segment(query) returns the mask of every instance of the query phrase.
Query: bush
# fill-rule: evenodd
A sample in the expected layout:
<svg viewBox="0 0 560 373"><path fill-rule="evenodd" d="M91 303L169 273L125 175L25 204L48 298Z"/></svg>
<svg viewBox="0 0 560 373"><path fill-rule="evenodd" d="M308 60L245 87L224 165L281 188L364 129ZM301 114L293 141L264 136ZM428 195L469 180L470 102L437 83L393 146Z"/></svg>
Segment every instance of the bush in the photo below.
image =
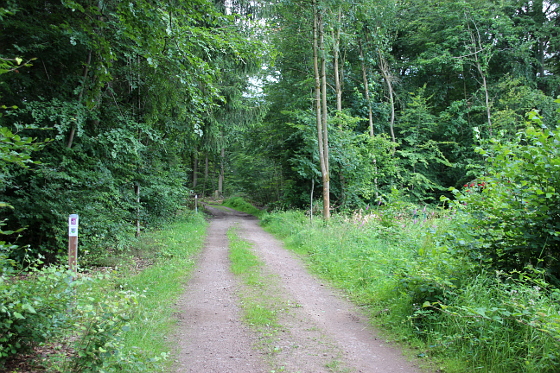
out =
<svg viewBox="0 0 560 373"><path fill-rule="evenodd" d="M491 140L486 150L481 147L476 150L487 159L487 174L464 186L462 190L453 190L457 198L456 206L465 213L466 228L473 233L474 242L471 249L478 251L475 255L486 261L495 268L508 271L521 270L528 265L539 266L547 269L549 279L560 285L560 268L560 146L560 128L550 129L543 124L537 114L533 111L530 115L531 120L526 129L518 134L517 139L511 142L497 139Z"/></svg>
<svg viewBox="0 0 560 373"><path fill-rule="evenodd" d="M103 276L83 277L74 280L76 275L59 267L47 267L39 270L35 269L23 276L0 275L0 368L12 356L25 352L43 343L50 345L59 344L64 347L58 356L51 357L50 367L53 371L81 373L118 372L123 366L136 372L151 372L160 358L150 359L141 356L139 352L124 352L123 334L129 329L129 319L136 308L138 293L123 290L111 291L98 291L104 280Z"/></svg>
<svg viewBox="0 0 560 373"><path fill-rule="evenodd" d="M138 363L138 357L133 354L124 354L123 333L129 330L129 321L137 303L138 293L121 290L116 292L101 294L94 292L80 297L81 301L77 302L73 314L72 322L68 325L72 328L72 335L76 336L75 342L68 340L75 354L65 357L62 372L70 371L76 373L116 372L121 365L128 365Z"/></svg>
<svg viewBox="0 0 560 373"><path fill-rule="evenodd" d="M71 280L72 274L60 268L54 267L49 267L41 270L34 270L23 277L3 275L0 276L0 366L11 356L28 350L32 347L48 339L57 332L57 329L65 325L68 321L68 306L72 298L74 285Z"/></svg>

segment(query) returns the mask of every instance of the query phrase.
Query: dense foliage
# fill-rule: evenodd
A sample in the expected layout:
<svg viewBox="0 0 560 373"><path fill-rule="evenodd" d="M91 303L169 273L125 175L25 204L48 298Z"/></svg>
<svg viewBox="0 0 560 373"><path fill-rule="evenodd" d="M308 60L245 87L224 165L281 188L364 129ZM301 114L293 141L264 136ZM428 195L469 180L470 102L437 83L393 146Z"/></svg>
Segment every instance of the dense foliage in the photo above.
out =
<svg viewBox="0 0 560 373"><path fill-rule="evenodd" d="M522 270L525 266L544 267L547 271L549 279L560 286L560 213L559 209L560 157L559 151L560 131L555 125L550 127L544 124L536 112L530 113L531 120L525 129L519 132L514 140L492 139L486 149L480 147L476 150L487 159L483 175L476 180L464 185L462 191L454 190L457 197L455 201L456 208L466 216L465 223L473 233L473 239L465 246L465 250L474 259L489 263L493 266L502 270Z"/></svg>
<svg viewBox="0 0 560 373"><path fill-rule="evenodd" d="M133 307L137 303L138 293L129 291L103 292L96 291L96 287L102 279L102 275L75 280L72 273L61 268L51 267L40 270L36 269L23 278L9 278L4 275L0 275L0 298L2 302L0 309L0 368L6 360L17 353L29 351L33 347L45 342L57 342L70 349L69 356L60 355L61 365L65 366L65 371L84 372L114 371L109 367L130 363L136 358L132 355L126 357L122 353L122 333L127 330ZM62 355L68 351L63 348ZM78 291L80 296L76 297Z"/></svg>
<svg viewBox="0 0 560 373"><path fill-rule="evenodd" d="M167 334L173 322L174 309L172 305L183 292L183 283L194 263L192 257L201 248L204 238L205 221L202 214L187 213L181 215L178 222L167 226L165 230L147 232L134 246L135 255L143 263L148 262L152 265L139 273L136 263L127 256L115 257L121 270L83 273L78 276L65 268L56 266L33 266L32 270L0 273L0 370L4 371L5 363L18 353L30 353L26 358L29 367L36 367L37 371L62 372L118 372L151 373L168 371L171 361L167 359L171 347L167 341ZM17 266L8 266L0 257L0 263L3 267L17 269ZM41 347L42 354L33 354L33 348Z"/></svg>
<svg viewBox="0 0 560 373"><path fill-rule="evenodd" d="M4 210L8 232L27 226L27 230L7 238L53 258L64 248L64 218L70 213L82 214L82 242L94 263L109 250L120 250L132 230L166 221L191 193L206 195L245 195L268 206L307 206L322 193L325 176L320 164L315 85L320 80L326 87L320 97L327 136L329 196L334 210L352 209L390 201L398 189L401 199L417 202L437 202L440 195L482 176L488 164L475 146L487 150L492 138L515 139L528 110L537 110L546 123L555 123L558 117L552 97L557 94L558 2L448 0L433 5L430 1L334 2L315 1L313 8L297 0L274 2L196 2L40 1L9 2L2 8L0 97L3 110L1 119L3 152L2 183L3 202L14 208ZM26 168L7 158L30 153L37 162Z"/></svg>
<svg viewBox="0 0 560 373"><path fill-rule="evenodd" d="M558 117L553 100L558 93L558 1L496 1L460 0L432 1L409 0L400 2L392 1L317 1L325 33L324 52L326 66L330 153L330 194L335 209L362 207L369 203L385 202L392 189L397 188L408 201L435 202L452 186L457 188L481 175L472 169L473 164L485 167L485 158L474 151L480 139L488 140L496 136L512 139L524 125L525 112L537 109L546 123L555 124ZM271 108L262 128L267 140L263 142L261 133L256 134L255 144L280 167L284 178L282 201L286 206L308 206L314 178L318 196L321 190L317 136L314 126L315 98L314 94L312 9L308 2L287 0L276 3L274 15L269 18L271 39L280 53L269 73L275 77L264 87ZM364 135L374 138L375 146L361 139ZM388 139L392 144L380 144Z"/></svg>
<svg viewBox="0 0 560 373"><path fill-rule="evenodd" d="M203 144L208 152L219 152L218 143L207 138L223 124L219 122L227 105L232 105L248 83L245 75L259 66L259 43L248 36L238 14L227 15L224 9L209 1L184 2L140 1L26 1L9 1L1 13L0 39L1 53L0 97L2 106L1 129L1 183L2 202L13 207L2 211L7 229L13 231L25 226L25 231L7 239L51 259L64 251L66 218L72 212L81 216L80 239L81 249L91 263L99 262L109 252L122 249L134 230L168 221L185 202L192 189L191 167L196 148ZM36 163L26 168L18 166L28 159L31 149ZM21 251L11 255L22 257Z"/></svg>

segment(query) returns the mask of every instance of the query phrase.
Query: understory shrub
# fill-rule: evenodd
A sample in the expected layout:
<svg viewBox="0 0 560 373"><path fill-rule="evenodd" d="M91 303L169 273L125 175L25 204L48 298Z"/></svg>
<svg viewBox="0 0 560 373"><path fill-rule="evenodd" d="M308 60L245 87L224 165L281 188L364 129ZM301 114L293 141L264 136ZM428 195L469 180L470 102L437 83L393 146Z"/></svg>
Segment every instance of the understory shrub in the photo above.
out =
<svg viewBox="0 0 560 373"><path fill-rule="evenodd" d="M560 146L560 128L545 125L536 112L531 112L526 128L518 133L516 138L512 140L497 138L490 140L489 144L484 144L476 150L487 159L485 174L464 185L462 190L452 189L457 199L451 203L463 216L463 230L472 232L472 240L463 247L468 254L490 264L493 268L506 271L521 270L529 265L546 269L548 280L560 286Z"/></svg>
<svg viewBox="0 0 560 373"><path fill-rule="evenodd" d="M71 317L66 336L62 341L70 348L73 353L60 356L58 362L56 357L51 360L51 369L55 371L79 373L104 373L128 371L141 372L153 372L158 365L161 356L149 359L142 355L142 351L125 351L124 333L130 330L130 322L137 307L140 294L130 290L104 291L105 286L98 284L92 284L77 290L83 292L72 308ZM96 282L105 280L99 279L88 279L83 285L90 281Z"/></svg>
<svg viewBox="0 0 560 373"><path fill-rule="evenodd" d="M37 346L61 346L61 352L52 356L47 364L52 372L92 373L120 371L121 367L135 367L135 372L152 372L158 359L148 360L139 353L124 353L123 334L129 327L129 320L137 303L138 294L132 291L103 289L109 284L103 275L80 275L76 278L76 274L59 267L52 266L39 269L34 269L24 275L4 274L0 277L0 368L11 356L28 351Z"/></svg>
<svg viewBox="0 0 560 373"><path fill-rule="evenodd" d="M0 368L6 359L18 353L27 351L34 346L52 337L58 329L67 325L68 321L67 309L73 295L74 284L71 280L72 275L63 269L55 267L49 267L41 270L34 270L24 276L3 273L0 277Z"/></svg>

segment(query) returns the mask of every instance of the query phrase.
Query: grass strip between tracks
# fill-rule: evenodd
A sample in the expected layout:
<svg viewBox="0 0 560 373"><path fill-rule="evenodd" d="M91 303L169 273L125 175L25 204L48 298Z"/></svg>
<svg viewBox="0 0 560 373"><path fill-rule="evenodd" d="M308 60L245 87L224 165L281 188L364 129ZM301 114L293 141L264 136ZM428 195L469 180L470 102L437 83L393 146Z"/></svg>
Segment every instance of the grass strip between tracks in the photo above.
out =
<svg viewBox="0 0 560 373"><path fill-rule="evenodd" d="M262 332L266 329L268 333L272 332L278 326L277 313L277 300L270 297L270 281L262 273L260 268L264 265L251 250L252 246L250 243L239 238L237 234L237 228L233 227L228 230L229 247L230 249L229 255L231 262L231 269L233 273L241 278L245 286L241 296L243 312L246 322L257 330Z"/></svg>

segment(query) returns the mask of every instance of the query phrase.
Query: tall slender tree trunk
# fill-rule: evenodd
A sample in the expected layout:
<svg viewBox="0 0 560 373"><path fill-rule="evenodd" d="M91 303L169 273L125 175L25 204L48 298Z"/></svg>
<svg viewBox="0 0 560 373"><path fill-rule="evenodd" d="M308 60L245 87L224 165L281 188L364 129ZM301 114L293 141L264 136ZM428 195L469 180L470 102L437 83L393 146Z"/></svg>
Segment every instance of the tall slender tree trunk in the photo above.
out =
<svg viewBox="0 0 560 373"><path fill-rule="evenodd" d="M546 41L550 36L542 37L544 36L540 36L536 38L535 49L535 58L537 62L536 72L541 78L545 76L545 65L546 45ZM544 28L545 24L547 21L547 15L545 11L545 2L542 0L533 0L532 5L533 19L536 24L538 28ZM547 1L547 7L554 2Z"/></svg>
<svg viewBox="0 0 560 373"><path fill-rule="evenodd" d="M322 122L323 140L323 146L324 150L323 152L325 168L323 176L323 200L325 205L323 215L327 221L330 217L330 176L329 153L328 128L328 113L327 90L326 52L325 50L324 35L324 29L322 13L319 24L319 47L321 62L321 100L322 114L321 118Z"/></svg>
<svg viewBox="0 0 560 373"><path fill-rule="evenodd" d="M223 188L225 173L225 165L224 167L225 159L225 147L223 144L220 151L220 167L218 181L218 191L220 198L223 194Z"/></svg>
<svg viewBox="0 0 560 373"><path fill-rule="evenodd" d="M468 28L469 28L471 40L472 48L473 52L472 53L475 65L480 76L482 80L481 84L485 95L485 101L488 130L489 135L492 136L493 132L492 127L491 110L489 93L487 85L486 72L486 66L490 59L481 62L481 59L478 54L484 50L482 43L482 39L476 23L472 21L475 30L470 29L470 23Z"/></svg>
<svg viewBox="0 0 560 373"><path fill-rule="evenodd" d="M366 65L362 46L360 42L359 49L362 72L363 83L364 87L364 91L368 109L368 121L369 135L373 137L374 135L373 117L373 113L370 95L369 88L369 83Z"/></svg>
<svg viewBox="0 0 560 373"><path fill-rule="evenodd" d="M192 181L192 187L194 190L197 186L198 180L198 151L195 147L193 157L193 162Z"/></svg>
<svg viewBox="0 0 560 373"><path fill-rule="evenodd" d="M136 181L135 186L135 190L137 207L136 226L136 231L135 236L139 238L141 231L141 216L140 195L140 183Z"/></svg>
<svg viewBox="0 0 560 373"><path fill-rule="evenodd" d="M390 132L393 143L395 143L396 139L394 131L395 113L394 91L393 88L393 79L388 62L385 58L380 50L378 50L379 61L380 65L380 70L385 81L387 86L388 92L388 96L390 104L390 111L391 109L389 125Z"/></svg>
<svg viewBox="0 0 560 373"><path fill-rule="evenodd" d="M318 141L318 147L320 162L321 170L325 169L324 168L323 162L324 156L322 122L321 115L322 117L321 102L321 82L319 69L318 42L318 17L316 7L316 1L314 1L314 12L313 35L313 62L314 70L315 92L315 103L316 121Z"/></svg>
<svg viewBox="0 0 560 373"><path fill-rule="evenodd" d="M203 194L205 197L207 190L208 181L209 175L209 159L208 154L209 153L205 152L205 160L204 175Z"/></svg>
<svg viewBox="0 0 560 373"><path fill-rule="evenodd" d="M342 15L342 10L340 6L339 8L337 18L338 23L335 31L333 31L334 48L333 55L333 64L334 76L336 99L336 109L338 112L342 111L342 87L340 67L340 43Z"/></svg>
<svg viewBox="0 0 560 373"><path fill-rule="evenodd" d="M483 88L485 95L485 99L486 111L487 119L489 134L491 136L493 136L492 124L491 113L490 101L489 94L487 86L487 81L485 73L482 70L479 64L478 63L478 68L480 75L481 73L482 79Z"/></svg>
<svg viewBox="0 0 560 373"><path fill-rule="evenodd" d="M312 223L313 219L313 206L314 194L315 184L315 180L312 176L311 183L310 202L310 220Z"/></svg>
<svg viewBox="0 0 560 373"><path fill-rule="evenodd" d="M78 98L78 103L82 102L84 92L86 88L86 84L89 71L89 67L91 63L92 56L92 52L91 49L88 53L87 61L84 67L84 70L82 80L82 86L79 93ZM72 125L67 144L67 148L71 148L73 144L74 139L77 128L77 123L76 123Z"/></svg>
<svg viewBox="0 0 560 373"><path fill-rule="evenodd" d="M363 51L363 47L361 41L359 44L359 49L361 64L364 89L365 97L367 102L368 110L368 122L369 134L371 138L375 135L374 131L373 120L373 113L370 95L369 88L368 70L367 70L365 58ZM378 177L375 175L374 179L375 199L378 200L379 196ZM375 174L377 175L378 169L377 164L377 160L374 156L373 161Z"/></svg>
<svg viewBox="0 0 560 373"><path fill-rule="evenodd" d="M336 113L342 113L342 101L343 77L344 63L341 64L340 42L342 26L342 7L340 5L337 13L337 21L336 28L332 30L333 48L333 68L334 84L336 99ZM346 200L346 195L345 191L346 185L344 171L342 167L338 173L340 185L340 196L339 200L342 205L344 205ZM343 121L340 121L339 130L343 132Z"/></svg>
<svg viewBox="0 0 560 373"><path fill-rule="evenodd" d="M326 94L326 59L324 47L324 36L323 19L322 14L318 7L317 0L313 0L314 19L313 26L313 59L315 82L315 86L316 114L319 155L323 187L323 218L326 220L330 219L330 181L328 155L327 105Z"/></svg>

